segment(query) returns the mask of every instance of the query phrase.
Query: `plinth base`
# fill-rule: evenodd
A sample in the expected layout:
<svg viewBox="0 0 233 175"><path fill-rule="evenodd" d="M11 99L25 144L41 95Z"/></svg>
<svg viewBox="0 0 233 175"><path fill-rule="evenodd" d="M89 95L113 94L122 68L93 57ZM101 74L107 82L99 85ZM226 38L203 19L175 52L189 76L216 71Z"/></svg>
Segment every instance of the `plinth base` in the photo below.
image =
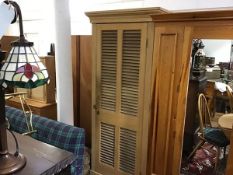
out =
<svg viewBox="0 0 233 175"><path fill-rule="evenodd" d="M0 175L7 174L11 174L19 170L25 166L26 162L26 158L21 154L17 155L19 156L14 156L13 154L7 153L8 154L3 154L1 155L0 153Z"/></svg>

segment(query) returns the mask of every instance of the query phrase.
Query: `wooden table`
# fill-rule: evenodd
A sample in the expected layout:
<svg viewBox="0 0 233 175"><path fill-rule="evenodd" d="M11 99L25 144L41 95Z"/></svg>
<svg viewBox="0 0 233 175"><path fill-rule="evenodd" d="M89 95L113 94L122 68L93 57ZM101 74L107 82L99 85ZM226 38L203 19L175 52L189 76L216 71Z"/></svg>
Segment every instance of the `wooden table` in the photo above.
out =
<svg viewBox="0 0 233 175"><path fill-rule="evenodd" d="M68 166L73 162L75 158L74 154L65 150L60 149L51 145L44 143L34 139L29 136L24 136L20 134L16 133L13 134L15 134L19 144L20 153L21 153L25 156L27 160L26 165L23 169L15 173L15 174L20 175L38 175L42 174L45 175L49 175L57 173L64 169ZM14 153L15 151L15 143L13 138L11 134L8 132L8 146L9 152Z"/></svg>
<svg viewBox="0 0 233 175"><path fill-rule="evenodd" d="M224 130L224 132L228 138L230 138L231 130L232 132L233 120L233 113L228 113L230 114L225 114L221 116L218 120L218 123L220 127Z"/></svg>
<svg viewBox="0 0 233 175"><path fill-rule="evenodd" d="M35 114L46 117L50 119L57 120L57 104L55 103L46 103L30 99L26 99L27 103L30 107L32 111L33 114ZM17 98L11 98L13 99L6 100L6 105L20 109L22 109L21 103L19 99L19 98L15 97Z"/></svg>

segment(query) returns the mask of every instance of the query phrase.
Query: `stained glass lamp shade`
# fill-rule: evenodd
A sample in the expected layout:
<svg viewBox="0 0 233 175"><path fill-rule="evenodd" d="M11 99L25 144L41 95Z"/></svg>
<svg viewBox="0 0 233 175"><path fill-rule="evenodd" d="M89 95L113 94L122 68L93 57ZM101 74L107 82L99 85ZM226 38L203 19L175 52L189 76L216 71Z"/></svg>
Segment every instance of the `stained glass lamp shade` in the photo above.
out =
<svg viewBox="0 0 233 175"><path fill-rule="evenodd" d="M24 88L34 88L42 85L48 82L49 79L47 70L43 64L40 60L34 48L33 47L33 43L23 39L23 41L21 40L16 41L12 43L12 48L0 72L0 79L5 83L8 85L15 87Z"/></svg>
<svg viewBox="0 0 233 175"><path fill-rule="evenodd" d="M16 19L19 18L19 23L20 35L18 40L12 43L12 48L7 58L0 71L0 85L10 85L14 87L27 88L34 88L47 83L49 79L47 71L45 67L40 60L38 56L33 48L33 43L26 40L24 36L23 30L23 26L21 10L18 4L14 1L5 0L4 3L9 4L14 7L15 11L15 17L12 22L12 23L16 22ZM17 151L14 155L8 151L6 125L5 111L5 107L4 88L0 87L0 148L0 174L11 174L23 168L26 163L26 159L24 155L20 154L17 145ZM17 144L18 146L17 140L15 140Z"/></svg>

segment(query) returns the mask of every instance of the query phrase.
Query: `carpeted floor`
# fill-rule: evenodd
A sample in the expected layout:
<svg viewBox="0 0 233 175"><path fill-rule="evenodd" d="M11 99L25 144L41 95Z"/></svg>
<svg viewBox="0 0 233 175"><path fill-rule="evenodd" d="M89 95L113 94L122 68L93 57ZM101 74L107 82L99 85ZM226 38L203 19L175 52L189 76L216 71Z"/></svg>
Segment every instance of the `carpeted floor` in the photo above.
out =
<svg viewBox="0 0 233 175"><path fill-rule="evenodd" d="M185 158L183 159L181 167L181 171L180 175L224 175L224 171L226 166L227 158L223 158L219 160L218 166L216 170L215 171L216 153L216 148L210 144L206 143L205 143L201 148L197 150L195 154L191 160L185 160Z"/></svg>

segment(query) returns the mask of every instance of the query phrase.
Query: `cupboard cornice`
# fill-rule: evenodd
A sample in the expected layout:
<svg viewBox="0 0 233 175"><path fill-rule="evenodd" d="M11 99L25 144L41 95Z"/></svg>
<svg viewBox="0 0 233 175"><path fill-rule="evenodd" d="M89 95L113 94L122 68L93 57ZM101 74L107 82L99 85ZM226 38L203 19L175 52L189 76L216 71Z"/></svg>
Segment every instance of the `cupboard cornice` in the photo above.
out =
<svg viewBox="0 0 233 175"><path fill-rule="evenodd" d="M200 11L190 11L184 12L186 11L181 12L177 12L162 14L154 14L151 16L154 22L184 22L207 21L218 21L229 20L233 20L233 8L228 8L224 9L208 9L210 10L204 9L207 11L198 10Z"/></svg>
<svg viewBox="0 0 233 175"><path fill-rule="evenodd" d="M90 22L94 24L97 23L121 23L128 22L147 22L152 21L151 15L168 13L169 11L165 9L158 7L155 7L151 8L144 8L128 9L116 10L100 11L86 12L86 15L90 18Z"/></svg>

